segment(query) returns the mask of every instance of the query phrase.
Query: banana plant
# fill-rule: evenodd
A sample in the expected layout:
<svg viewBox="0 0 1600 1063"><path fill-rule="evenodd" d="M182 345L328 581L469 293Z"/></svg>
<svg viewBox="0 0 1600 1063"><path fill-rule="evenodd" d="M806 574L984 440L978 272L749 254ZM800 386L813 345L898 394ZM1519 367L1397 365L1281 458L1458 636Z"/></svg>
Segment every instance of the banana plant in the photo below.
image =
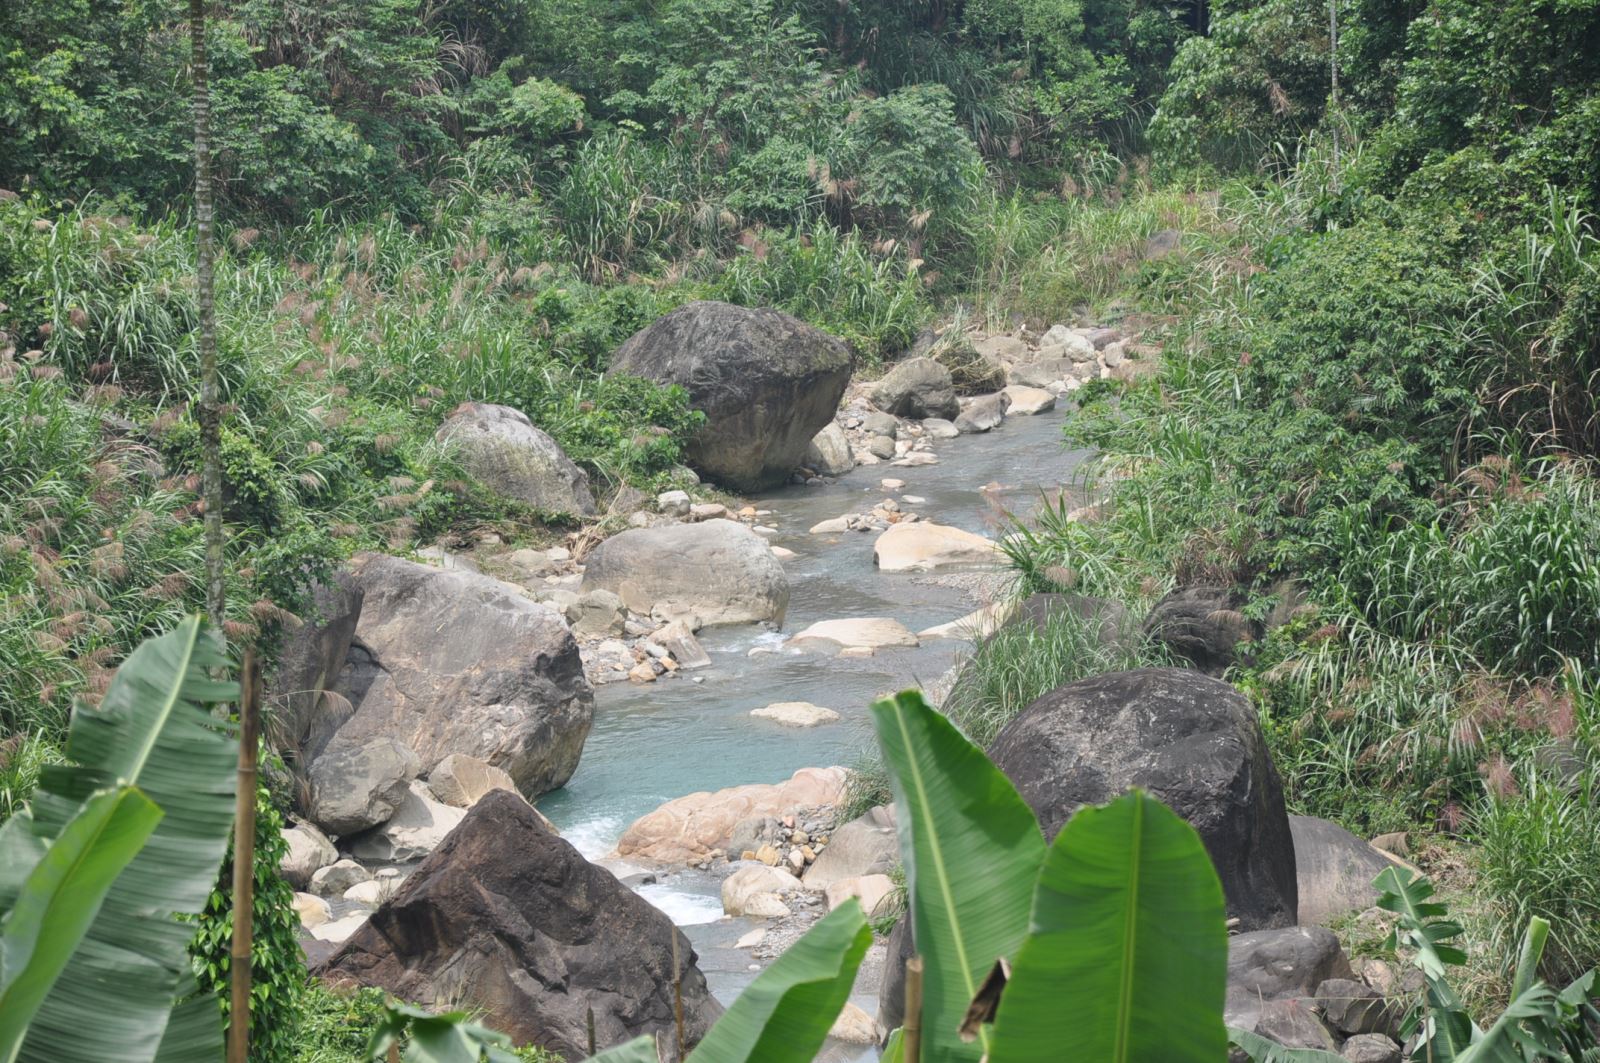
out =
<svg viewBox="0 0 1600 1063"><path fill-rule="evenodd" d="M1201 841L1191 827L1154 798L1136 790L1102 807L1081 809L1047 850L1037 820L1005 775L917 692L906 692L873 706L873 716L897 801L914 940L925 968L919 1061L1075 1059L1215 1062L1226 1054L1222 1013L1227 951L1221 886ZM999 1003L980 1007L979 989ZM899 1039L885 1058L899 1058Z"/></svg>
<svg viewBox="0 0 1600 1063"><path fill-rule="evenodd" d="M224 855L233 815L237 737L209 708L236 697L236 684L211 678L227 663L219 642L196 617L138 647L121 666L100 707L75 712L65 748L69 763L45 770L28 810L9 821L0 836L0 915L4 941L4 1059L40 1063L102 1063L106 1060L215 1063L222 1051L222 1028L216 999L197 994L186 948L194 928L184 919L202 912Z"/></svg>

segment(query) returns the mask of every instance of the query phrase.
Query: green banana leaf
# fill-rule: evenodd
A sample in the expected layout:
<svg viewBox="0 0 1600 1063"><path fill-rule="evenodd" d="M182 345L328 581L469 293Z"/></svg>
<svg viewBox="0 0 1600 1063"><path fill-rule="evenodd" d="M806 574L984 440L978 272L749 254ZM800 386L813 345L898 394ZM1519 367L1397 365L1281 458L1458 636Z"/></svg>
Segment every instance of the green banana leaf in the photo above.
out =
<svg viewBox="0 0 1600 1063"><path fill-rule="evenodd" d="M975 1042L963 1042L958 1031L972 998L999 956L1014 956L1026 935L1034 883L1045 856L1045 843L1037 821L1008 779L944 717L929 707L919 692L907 691L872 706L874 723L899 809L899 838L906 875L915 946L924 958L922 1052L927 1060L976 1061L989 1049L987 1028Z"/></svg>
<svg viewBox="0 0 1600 1063"><path fill-rule="evenodd" d="M9 1063L16 1058L29 1024L94 919L115 879L143 846L161 818L161 810L136 789L126 787L94 793L48 848L32 833L36 824L30 813L14 816L0 831L0 857L19 871L25 862L32 865L0 927L0 1059Z"/></svg>
<svg viewBox="0 0 1600 1063"><path fill-rule="evenodd" d="M1245 1052L1253 1063L1348 1063L1343 1057L1333 1053L1314 1049L1292 1049L1252 1032L1233 1027L1228 1027L1229 1044Z"/></svg>
<svg viewBox="0 0 1600 1063"><path fill-rule="evenodd" d="M1219 880L1196 831L1158 800L1137 789L1103 806L1081 808L1060 832L1044 862L1033 897L1031 931L1016 957L996 1017L990 1054L991 1063L1017 1063L1052 1058L1117 1063L1158 1059L1168 1063L1215 1063L1226 1056L1227 1034L1222 1020L1227 961L1224 900Z"/></svg>
<svg viewBox="0 0 1600 1063"><path fill-rule="evenodd" d="M222 862L233 817L237 742L233 729L210 713L209 706L236 698L237 684L211 679L210 671L227 666L220 643L194 616L166 635L146 641L123 662L99 709L82 709L73 716L66 752L72 763L46 769L32 803L35 830L43 837L58 838L91 795L102 789L136 785L164 814L141 851L116 878L100 910L33 1019L18 1058L29 1063L140 1063L153 1059L215 1063L221 1053L222 1021L214 999L206 1023L197 1019L207 1005L190 1003L180 1011L184 1022L164 1041L170 1014L192 980L187 948L194 926L178 918L202 912ZM18 897L0 879L0 911L11 910Z"/></svg>
<svg viewBox="0 0 1600 1063"><path fill-rule="evenodd" d="M688 1063L809 1063L820 1049L851 990L860 963L873 938L858 902L852 898L817 923L773 964L760 974L743 992L689 1056Z"/></svg>
<svg viewBox="0 0 1600 1063"><path fill-rule="evenodd" d="M504 1035L469 1021L468 1013L458 1011L438 1013L401 1002L391 1000L386 1007L382 1021L370 1036L364 1057L374 1061L383 1059L390 1048L409 1040L404 1052L404 1063L518 1063L511 1040ZM647 1063L657 1063L652 1049Z"/></svg>

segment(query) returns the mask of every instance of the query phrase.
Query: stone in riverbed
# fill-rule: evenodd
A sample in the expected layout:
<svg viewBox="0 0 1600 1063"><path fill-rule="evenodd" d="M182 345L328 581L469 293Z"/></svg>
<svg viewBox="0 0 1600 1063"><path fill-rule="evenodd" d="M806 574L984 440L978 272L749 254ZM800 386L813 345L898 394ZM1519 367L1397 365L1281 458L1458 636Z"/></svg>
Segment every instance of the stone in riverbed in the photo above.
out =
<svg viewBox="0 0 1600 1063"><path fill-rule="evenodd" d="M923 428L930 437L936 439L945 439L954 438L960 435L960 431L952 421L941 418L927 418L922 421Z"/></svg>
<svg viewBox="0 0 1600 1063"><path fill-rule="evenodd" d="M331 908L327 901L320 897L308 893L296 892L294 896L293 907L302 927L311 930L328 922L331 918Z"/></svg>
<svg viewBox="0 0 1600 1063"><path fill-rule="evenodd" d="M720 893L724 911L728 916L761 915L751 908L771 906L758 898L768 898L782 904L778 894L801 889L801 882L787 871L753 862L739 868L723 881Z"/></svg>
<svg viewBox="0 0 1600 1063"><path fill-rule="evenodd" d="M1014 384L1005 388L1004 393L1011 399L1007 411L1007 415L1033 415L1054 409L1056 402L1055 394L1040 388Z"/></svg>
<svg viewBox="0 0 1600 1063"><path fill-rule="evenodd" d="M419 761L410 747L392 736L374 736L367 741L339 740L337 735L331 745L313 760L307 775L309 793L305 809L308 818L329 833L343 835L355 833L386 821L405 798L409 782L419 771Z"/></svg>
<svg viewBox="0 0 1600 1063"><path fill-rule="evenodd" d="M987 432L999 426L1004 420L1009 404L1009 398L1004 391L974 399L954 418L954 424L961 434L974 434Z"/></svg>
<svg viewBox="0 0 1600 1063"><path fill-rule="evenodd" d="M847 1001L830 1029L828 1036L847 1044L858 1045L876 1045L879 1039L879 1032L873 1018L857 1005Z"/></svg>
<svg viewBox="0 0 1600 1063"><path fill-rule="evenodd" d="M919 645L918 637L898 621L888 618L875 617L871 618L851 618L817 622L796 634L785 643L786 647L821 653L836 653L845 648L868 648L874 650L891 647L913 647Z"/></svg>
<svg viewBox="0 0 1600 1063"><path fill-rule="evenodd" d="M930 358L920 357L905 360L894 367L871 389L870 398L874 406L888 414L921 419L931 417L950 419L957 415L960 408L950 373L944 366Z"/></svg>
<svg viewBox="0 0 1600 1063"><path fill-rule="evenodd" d="M841 717L836 711L805 702L780 702L750 711L751 716L772 721L787 727L808 728L839 721Z"/></svg>
<svg viewBox="0 0 1600 1063"><path fill-rule="evenodd" d="M898 523L880 535L874 546L874 559L880 570L886 573L934 571L953 568L997 565L1003 557L995 543L987 538L956 528L925 521Z"/></svg>
<svg viewBox="0 0 1600 1063"><path fill-rule="evenodd" d="M600 638L623 633L626 620L626 610L620 597L608 590L596 589L583 592L566 612L574 635L581 638Z"/></svg>
<svg viewBox="0 0 1600 1063"><path fill-rule="evenodd" d="M483 1022L520 1043L531 1043L576 1060L587 1052L587 1016L592 1010L597 1046L603 1049L640 1035L661 1034L669 1042L674 1022L674 952L680 957L681 986L688 1043L701 1039L721 1010L708 992L693 948L666 916L541 825L526 802L505 791L493 791L478 802L452 834L316 973L330 984L374 986L427 1007L453 1006L465 1001L483 1012Z"/></svg>
<svg viewBox="0 0 1600 1063"><path fill-rule="evenodd" d="M682 669L693 670L709 667L713 662L685 621L677 620L664 625L649 636L649 642L661 647Z"/></svg>
<svg viewBox="0 0 1600 1063"><path fill-rule="evenodd" d="M586 474L570 460L553 439L535 426L524 413L509 407L485 403L465 403L455 409L436 434L436 439L454 449L467 473L497 493L519 500L540 511L588 516L598 512Z"/></svg>
<svg viewBox="0 0 1600 1063"><path fill-rule="evenodd" d="M625 342L614 354L606 375L639 376L665 385L678 384L687 389L692 407L705 413L706 420L687 447L688 463L716 482L738 490L758 490L784 483L803 460L813 436L833 419L854 367L853 355L842 341L777 310L704 301L689 303L665 315Z"/></svg>
<svg viewBox="0 0 1600 1063"><path fill-rule="evenodd" d="M874 456L882 460L889 460L895 458L897 453L896 443L892 436L884 435L874 435L869 438L866 444L867 451Z"/></svg>
<svg viewBox="0 0 1600 1063"><path fill-rule="evenodd" d="M1035 388L1046 388L1053 384L1073 377L1075 363L1066 358L1050 358L1015 366L1008 374L1008 385Z"/></svg>
<svg viewBox="0 0 1600 1063"><path fill-rule="evenodd" d="M892 879L884 873L836 880L825 888L826 905L831 910L853 897L860 901L862 910L869 918L873 917L884 902L894 893L895 887Z"/></svg>
<svg viewBox="0 0 1600 1063"><path fill-rule="evenodd" d="M877 806L861 816L835 829L826 846L807 870L803 878L806 888L824 890L837 881L863 876L888 874L900 861L893 806Z"/></svg>
<svg viewBox="0 0 1600 1063"><path fill-rule="evenodd" d="M763 538L736 521L715 519L696 524L677 524L625 531L600 543L588 556L583 588L612 590L633 613L693 616L695 626L748 623L770 620L781 622L789 600L789 584L782 567Z"/></svg>
<svg viewBox="0 0 1600 1063"><path fill-rule="evenodd" d="M689 515L692 503L689 495L684 490L671 490L657 495L657 511L665 515L676 518L684 518Z"/></svg>
<svg viewBox="0 0 1600 1063"><path fill-rule="evenodd" d="M855 463L851 455L849 443L842 428L835 422L830 422L811 440L803 463L821 476L837 477L846 474L854 468Z"/></svg>
<svg viewBox="0 0 1600 1063"><path fill-rule="evenodd" d="M428 777L428 788L437 800L448 806L465 809L469 808L491 790L502 789L517 792L514 780L505 772L469 755L451 754L441 760Z"/></svg>
<svg viewBox="0 0 1600 1063"><path fill-rule="evenodd" d="M618 856L662 864L680 865L699 863L717 849L726 850L735 827L749 817L781 817L794 814L798 809L837 804L845 797L847 774L841 767L799 769L790 779L778 784L753 784L716 791L690 794L668 802L631 824L618 842Z"/></svg>
<svg viewBox="0 0 1600 1063"><path fill-rule="evenodd" d="M917 634L920 639L966 639L977 640L985 638L1005 624L1019 606L1015 601L1005 601L986 606L953 621L925 629Z"/></svg>
<svg viewBox="0 0 1600 1063"><path fill-rule="evenodd" d="M371 879L371 874L355 860L341 859L317 871L311 878L311 888L314 893L321 896L340 896L353 885Z"/></svg>
<svg viewBox="0 0 1600 1063"><path fill-rule="evenodd" d="M310 823L299 822L281 832L287 849L280 864L280 871L285 879L298 890L306 888L315 872L339 860L337 849L324 833Z"/></svg>
<svg viewBox="0 0 1600 1063"><path fill-rule="evenodd" d="M334 921L323 923L311 929L312 936L319 941L339 944L345 942L368 922L368 914L364 912L351 914Z"/></svg>

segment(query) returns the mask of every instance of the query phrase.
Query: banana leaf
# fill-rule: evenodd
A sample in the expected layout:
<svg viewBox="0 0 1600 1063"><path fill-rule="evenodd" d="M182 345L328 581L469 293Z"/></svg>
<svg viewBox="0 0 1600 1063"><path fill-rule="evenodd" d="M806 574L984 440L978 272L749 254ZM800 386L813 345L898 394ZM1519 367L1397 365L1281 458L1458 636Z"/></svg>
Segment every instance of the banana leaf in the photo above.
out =
<svg viewBox="0 0 1600 1063"><path fill-rule="evenodd" d="M223 859L233 817L237 739L231 726L213 716L209 707L236 697L236 684L211 679L211 671L227 665L220 643L194 616L166 635L146 641L123 662L100 707L74 713L66 750L70 763L45 770L32 803L33 826L41 837L58 838L91 795L105 789L135 786L164 813L144 847L117 877L92 923L33 1019L18 1058L29 1063L140 1063L154 1059L214 1063L221 1056L221 1012L213 999L206 1023L193 1019L209 1005L189 1002L181 1013L187 1021L164 1043L170 1014L192 980L187 946L195 928L183 919L203 911ZM0 879L0 910L11 910L17 899Z"/></svg>
<svg viewBox="0 0 1600 1063"><path fill-rule="evenodd" d="M1222 1016L1227 963L1224 899L1219 881L1201 840L1191 826L1155 798L1136 790L1106 805L1078 810L1055 840L1040 872L1033 900L1031 930L1015 960L996 1015L990 1058L993 1063L1016 1063L1051 1058L1121 1063L1158 1059L1170 1063L1215 1063L1226 1056L1227 1037Z"/></svg>
<svg viewBox="0 0 1600 1063"><path fill-rule="evenodd" d="M115 879L138 853L161 818L161 810L136 789L125 787L93 794L48 848L33 832L36 825L30 813L17 814L0 829L0 856L16 873L31 864L12 905L0 922L0 1060L15 1060L30 1023L94 919Z"/></svg>
<svg viewBox="0 0 1600 1063"><path fill-rule="evenodd" d="M743 992L689 1056L688 1063L808 1063L814 1058L848 997L863 956L873 937L858 902L851 898L817 923L773 964L760 974Z"/></svg>
<svg viewBox="0 0 1600 1063"><path fill-rule="evenodd" d="M1287 1047L1255 1033L1230 1026L1228 1030L1230 1044L1245 1052L1253 1063L1347 1063L1344 1057L1333 1053L1315 1049L1296 1049Z"/></svg>
<svg viewBox="0 0 1600 1063"><path fill-rule="evenodd" d="M1045 843L1035 817L1007 778L944 717L930 708L918 692L908 691L873 705L874 723L900 811L899 841L906 873L913 936L918 953L924 958L922 1052L927 1060L978 1061L989 1048L987 1027L970 1043L958 1033L972 998L999 956L1015 955L1027 932L1033 886L1045 854Z"/></svg>

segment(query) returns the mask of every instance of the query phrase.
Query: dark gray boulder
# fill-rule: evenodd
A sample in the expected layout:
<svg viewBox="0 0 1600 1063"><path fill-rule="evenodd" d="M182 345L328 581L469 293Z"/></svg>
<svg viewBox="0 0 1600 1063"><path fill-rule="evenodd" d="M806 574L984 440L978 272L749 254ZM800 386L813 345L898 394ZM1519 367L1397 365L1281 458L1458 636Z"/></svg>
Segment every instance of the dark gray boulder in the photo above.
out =
<svg viewBox="0 0 1600 1063"><path fill-rule="evenodd" d="M1164 645L1179 659L1188 661L1208 675L1220 676L1239 659L1242 649L1263 635L1262 625L1245 617L1241 611L1244 601L1242 596L1226 588L1214 586L1192 586L1174 590L1157 602L1146 618L1145 631L1149 638Z"/></svg>
<svg viewBox="0 0 1600 1063"><path fill-rule="evenodd" d="M521 501L543 512L587 516L598 512L587 474L570 460L554 439L533 424L525 414L508 406L485 403L465 403L456 408L435 434L436 440L449 446L471 476L501 495Z"/></svg>
<svg viewBox="0 0 1600 1063"><path fill-rule="evenodd" d="M950 371L932 358L920 357L902 361L887 373L872 389L869 396L873 405L883 412L897 416L919 419L930 418L954 419L960 414L960 405Z"/></svg>
<svg viewBox="0 0 1600 1063"><path fill-rule="evenodd" d="M853 355L843 342L780 311L704 301L690 303L660 318L625 342L614 354L606 375L628 375L686 389L693 407L705 413L707 419L688 447L686 458L697 471L728 488L753 491L784 483L802 462L814 435L833 419L854 367Z"/></svg>
<svg viewBox="0 0 1600 1063"><path fill-rule="evenodd" d="M1297 902L1294 847L1279 781L1252 705L1231 686L1184 669L1154 668L1096 676L1068 684L1034 701L999 732L990 749L991 759L1010 777L1052 838L1080 805L1109 801L1134 786L1141 786L1168 804L1197 830L1217 870L1231 915L1247 931L1294 924Z"/></svg>
<svg viewBox="0 0 1600 1063"><path fill-rule="evenodd" d="M661 1044L674 1044L673 937L677 939L687 1046L700 1041L722 1010L708 991L694 949L670 919L551 831L525 800L506 790L486 793L441 844L406 879L396 896L377 910L317 971L329 983L380 987L402 999L429 1006L456 1007L465 1004L482 1011L484 1023L523 1044L533 1044L575 1060L587 1055L587 1015L592 1008L597 1048L604 1049L643 1034L662 1034Z"/></svg>
<svg viewBox="0 0 1600 1063"><path fill-rule="evenodd" d="M353 640L365 596L348 572L339 572L331 582L318 584L313 587L311 609L285 640L266 693L272 710L269 716L274 746L294 758L303 750L324 746L330 734L318 732L328 718L323 705L325 691L330 688L340 673Z"/></svg>

